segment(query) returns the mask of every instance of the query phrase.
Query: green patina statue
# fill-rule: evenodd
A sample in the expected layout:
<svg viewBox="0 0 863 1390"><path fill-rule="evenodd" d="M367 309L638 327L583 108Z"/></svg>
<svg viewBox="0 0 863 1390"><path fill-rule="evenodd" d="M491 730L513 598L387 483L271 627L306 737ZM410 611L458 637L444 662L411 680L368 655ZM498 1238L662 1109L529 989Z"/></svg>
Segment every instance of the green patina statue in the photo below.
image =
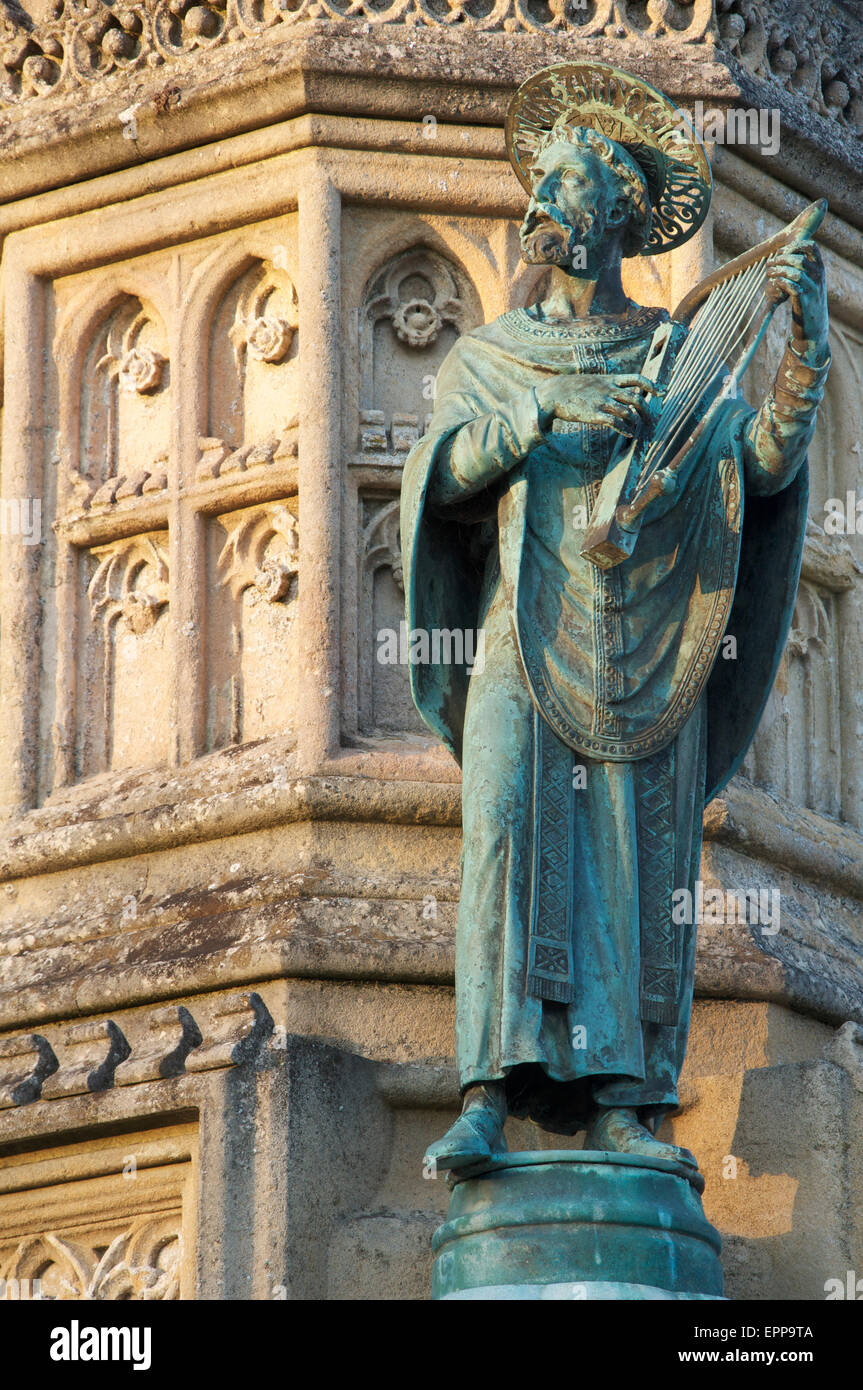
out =
<svg viewBox="0 0 863 1390"><path fill-rule="evenodd" d="M484 631L484 661L474 666L418 664L411 670L416 707L462 764L464 846L456 948L457 1058L464 1101L461 1116L426 1155L440 1168L465 1169L501 1152L507 1112L567 1136L587 1129L586 1148L694 1164L688 1151L655 1138L656 1123L675 1107L694 994L695 927L671 911L676 890L696 891L704 807L739 766L754 733L784 646L799 576L807 505L807 451L829 364L827 302L822 261L810 237L795 235L763 257L763 299L769 308L787 297L792 309L790 337L772 391L756 412L733 390L720 392L722 346L709 364L699 342L676 380L696 381L668 438L679 456L642 497L628 552L607 565L585 551L585 519L594 516L601 487L623 447L650 443L673 379L645 366L658 330L667 324L680 362L696 329L626 300L621 283L621 257L669 251L699 228L707 212L712 184L705 152L672 103L642 81L598 64L568 64L545 70L523 84L506 125L510 158L531 197L521 231L523 258L550 267L544 298L461 337L440 369L432 424L407 461L401 499L408 626ZM724 634L734 634L734 660L720 659Z"/></svg>

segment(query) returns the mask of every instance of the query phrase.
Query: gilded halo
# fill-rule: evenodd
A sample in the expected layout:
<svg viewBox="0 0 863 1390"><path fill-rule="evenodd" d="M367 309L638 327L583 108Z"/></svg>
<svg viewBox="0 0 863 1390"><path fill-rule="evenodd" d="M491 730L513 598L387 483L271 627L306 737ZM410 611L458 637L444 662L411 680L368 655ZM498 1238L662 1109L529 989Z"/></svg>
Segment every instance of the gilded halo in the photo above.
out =
<svg viewBox="0 0 863 1390"><path fill-rule="evenodd" d="M622 146L637 163L646 177L653 212L650 236L640 254L653 255L670 250L688 240L702 225L709 209L712 192L712 177L707 153L684 113L658 89L626 72L598 62L552 64L536 73L519 86L508 108L505 130L507 153L518 178L528 192L532 192L530 169L540 138L559 124L577 125L599 131Z"/></svg>

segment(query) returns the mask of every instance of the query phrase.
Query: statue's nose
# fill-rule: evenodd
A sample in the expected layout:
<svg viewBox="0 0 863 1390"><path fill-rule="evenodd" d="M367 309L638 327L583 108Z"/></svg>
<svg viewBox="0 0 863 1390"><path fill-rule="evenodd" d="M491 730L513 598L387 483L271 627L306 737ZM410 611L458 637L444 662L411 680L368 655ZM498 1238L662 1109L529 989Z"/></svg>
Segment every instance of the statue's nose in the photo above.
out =
<svg viewBox="0 0 863 1390"><path fill-rule="evenodd" d="M553 199L546 197L542 198L535 195L531 198L529 202L526 214L526 221L530 224L534 224L545 217L549 216L549 209Z"/></svg>

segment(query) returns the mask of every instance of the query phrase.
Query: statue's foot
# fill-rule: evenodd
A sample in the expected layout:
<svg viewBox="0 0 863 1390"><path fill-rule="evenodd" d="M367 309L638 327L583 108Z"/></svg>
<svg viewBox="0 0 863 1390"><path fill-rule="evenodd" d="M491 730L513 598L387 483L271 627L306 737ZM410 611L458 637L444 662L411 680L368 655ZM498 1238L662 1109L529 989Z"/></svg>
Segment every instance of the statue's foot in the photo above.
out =
<svg viewBox="0 0 863 1390"><path fill-rule="evenodd" d="M504 1089L502 1083L488 1083L471 1087L466 1093L462 1113L442 1138L429 1146L425 1156L425 1164L440 1170L461 1168L479 1163L497 1153L507 1151L503 1130L507 1112Z"/></svg>
<svg viewBox="0 0 863 1390"><path fill-rule="evenodd" d="M638 1121L636 1110L628 1108L600 1108L585 1141L585 1148L627 1154L636 1154L651 1158L659 1158L687 1164L697 1169L697 1162L694 1156L688 1149L659 1141Z"/></svg>

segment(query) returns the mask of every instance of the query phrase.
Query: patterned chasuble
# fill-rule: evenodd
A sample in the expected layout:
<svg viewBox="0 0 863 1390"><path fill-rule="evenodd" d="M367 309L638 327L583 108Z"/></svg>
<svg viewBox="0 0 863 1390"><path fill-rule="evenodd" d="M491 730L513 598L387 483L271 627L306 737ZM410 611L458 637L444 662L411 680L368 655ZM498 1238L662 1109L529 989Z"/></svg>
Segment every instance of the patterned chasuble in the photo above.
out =
<svg viewBox="0 0 863 1390"><path fill-rule="evenodd" d="M411 665L411 691L424 720L463 766L469 795L461 911L462 979L477 978L477 989L462 998L460 1072L464 1085L522 1062L537 1062L556 1080L586 1074L555 1011L525 1009L525 985L534 1006L546 999L595 1011L593 1074L639 1075L638 1038L603 1032L609 988L624 1008L639 995L641 1021L668 1025L669 1038L686 1025L694 939L671 922L672 896L698 869L702 806L733 776L750 744L779 664L793 612L806 520L807 482L805 466L776 494L743 493L745 470L753 466L745 433L757 413L741 398L728 397L696 444L679 494L645 520L633 556L606 574L579 556L586 523L617 437L611 430L579 424L541 428L530 393L556 373L639 372L663 310L631 308L625 317L560 326L543 323L523 309L511 311L459 338L439 370L433 420L406 460L400 506L407 617L410 628L488 629L487 673L477 682L466 663ZM737 662L716 661L725 628L736 636ZM807 403L797 427L805 457L815 404ZM674 1071L673 1040L661 1065L651 1031L651 1067ZM590 970L596 961L613 962L608 986ZM585 790L572 780L577 765L587 768ZM507 853L500 852L500 830L511 822ZM449 472L453 439L460 459Z"/></svg>
<svg viewBox="0 0 863 1390"><path fill-rule="evenodd" d="M527 518L521 574L528 587L534 574L544 605L556 608L554 638L567 641L569 665L581 665L593 708L591 731L613 738L621 731L611 703L623 695L623 680L619 663L624 637L620 608L626 570L601 571L580 556L584 520L591 511L618 437L608 428L556 421L547 445L532 455L528 482ZM576 1001L573 952L576 884L572 872L576 796L572 749L562 742L536 707L534 715L533 815L535 828L527 989L534 996L568 1004ZM672 806L675 744L639 759L635 766L641 941L640 1016L645 1021L674 1024L680 983L680 934L673 929L672 906L675 877ZM583 340L568 343L574 370L584 374L639 370L658 315L627 343ZM535 333L526 315L513 314L515 335Z"/></svg>
<svg viewBox="0 0 863 1390"><path fill-rule="evenodd" d="M574 783L572 754L534 709L533 823L534 841L527 993L559 1003L577 1003L573 957L578 886L572 871L578 790ZM634 763L637 827L640 939L640 1019L672 1026L676 1021L681 980L681 937L672 919L673 891L680 886L675 876L673 803L676 743Z"/></svg>
<svg viewBox="0 0 863 1390"><path fill-rule="evenodd" d="M675 507L643 527L633 555L609 571L600 570L580 554L586 527L619 436L608 427L556 421L513 479L500 505L501 565L521 657L533 698L544 718L565 744L587 757L629 761L666 747L692 713L707 681L730 612L739 542L739 478L732 458L705 454L704 465L692 472ZM548 337L532 344L531 365L544 359L551 369L601 374L639 372L662 311L643 311L626 335L607 324L566 329L536 324L523 310L504 315L496 324L496 342L511 334L513 356L541 331Z"/></svg>

